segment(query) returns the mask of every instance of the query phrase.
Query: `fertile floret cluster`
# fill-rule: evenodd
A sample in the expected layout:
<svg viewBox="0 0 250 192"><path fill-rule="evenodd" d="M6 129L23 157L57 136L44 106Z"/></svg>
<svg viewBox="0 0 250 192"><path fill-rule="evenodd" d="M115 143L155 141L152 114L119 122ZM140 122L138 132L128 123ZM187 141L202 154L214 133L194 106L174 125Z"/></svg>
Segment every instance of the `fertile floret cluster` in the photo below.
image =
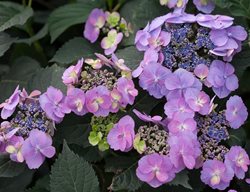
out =
<svg viewBox="0 0 250 192"><path fill-rule="evenodd" d="M138 92L135 88L133 81L131 80L130 69L124 65L124 60L118 58L113 54L111 59L109 59L100 54L96 54L98 58L96 60L90 59L86 59L85 61L82 59L78 61L77 65L69 67L64 73L62 78L64 83L68 88L67 96L65 100L71 110L78 115L83 115L88 112L92 113L96 116L100 116L104 117L108 116L110 112L114 113L118 112L121 108L125 108L128 104L132 105Z"/></svg>

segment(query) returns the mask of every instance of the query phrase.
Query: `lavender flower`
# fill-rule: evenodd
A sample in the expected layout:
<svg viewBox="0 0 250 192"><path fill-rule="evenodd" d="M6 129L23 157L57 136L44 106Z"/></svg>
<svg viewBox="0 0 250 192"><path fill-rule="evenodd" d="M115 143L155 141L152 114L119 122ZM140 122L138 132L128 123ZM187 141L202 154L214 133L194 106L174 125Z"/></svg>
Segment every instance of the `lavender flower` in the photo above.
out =
<svg viewBox="0 0 250 192"><path fill-rule="evenodd" d="M174 12L181 12L185 9L186 5L188 2L188 0L160 0L160 4L163 5L165 5L169 8L174 8Z"/></svg>
<svg viewBox="0 0 250 192"><path fill-rule="evenodd" d="M104 26L106 18L106 16L102 9L97 9L97 8L92 10L87 20L85 25L84 36L87 39L92 43L94 43L98 38L100 31L100 29Z"/></svg>
<svg viewBox="0 0 250 192"><path fill-rule="evenodd" d="M92 89L86 92L86 107L88 110L90 112L97 116L107 116L109 113L109 109L111 105L110 94L110 93L106 87L102 86L98 86L98 87Z"/></svg>
<svg viewBox="0 0 250 192"><path fill-rule="evenodd" d="M232 146L230 150L225 156L225 164L231 168L234 172L237 178L240 179L244 179L245 175L245 171L246 173L248 169L249 164L250 166L250 161L248 156L245 150L241 147L237 146Z"/></svg>
<svg viewBox="0 0 250 192"><path fill-rule="evenodd" d="M243 27L239 26L233 26L228 28L217 30L219 29L215 29L210 32L210 37L214 45L216 45L216 47L212 50L210 50L210 52L216 55L220 56L224 56L224 60L230 61L231 60L233 55L241 50L241 42L247 39L247 33Z"/></svg>
<svg viewBox="0 0 250 192"><path fill-rule="evenodd" d="M104 37L102 41L101 42L101 47L104 49L105 55L109 55L113 53L114 53L117 48L117 46L121 41L123 37L123 34L121 32L117 33L117 31L113 29L112 30L111 29L107 35L107 37Z"/></svg>
<svg viewBox="0 0 250 192"><path fill-rule="evenodd" d="M115 150L119 150L125 152L130 151L133 147L133 143L135 136L134 128L135 126L134 120L129 116L127 115L120 119L118 123L111 129L107 137L107 140L111 148Z"/></svg>
<svg viewBox="0 0 250 192"><path fill-rule="evenodd" d="M210 15L198 14L196 17L196 21L197 21L199 25L212 29L224 29L230 27L233 23L234 18L228 16L218 15Z"/></svg>
<svg viewBox="0 0 250 192"><path fill-rule="evenodd" d="M207 80L212 86L213 90L215 93L219 98L223 98L227 97L230 93L232 91L236 90L238 87L238 79L236 75L234 73L234 69L232 65L228 63L225 63L221 61L217 60L216 60L211 64L209 73L207 79Z"/></svg>
<svg viewBox="0 0 250 192"><path fill-rule="evenodd" d="M215 2L214 4L213 0L193 0L193 2L198 10L208 14L212 12L215 8Z"/></svg>
<svg viewBox="0 0 250 192"><path fill-rule="evenodd" d="M4 103L0 104L0 109L2 108L1 114L1 118L4 119L6 119L11 116L14 112L20 100L20 95L19 95L20 93L19 86L17 86L14 92L10 97L10 98L5 101Z"/></svg>
<svg viewBox="0 0 250 192"><path fill-rule="evenodd" d="M5 121L6 122L2 122L1 125L0 140L0 151L1 153L5 152L6 147L10 144L15 134L18 130L19 129L15 129L11 130L10 127L11 129L11 125L10 123ZM6 133L5 129L6 130L7 130L10 129L10 131Z"/></svg>
<svg viewBox="0 0 250 192"><path fill-rule="evenodd" d="M52 158L55 154L55 149L52 145L52 141L51 137L47 134L41 131L35 129L31 131L29 136L24 142L21 151L27 164L30 169L36 169L40 167L44 161L45 159L45 157L50 158Z"/></svg>
<svg viewBox="0 0 250 192"><path fill-rule="evenodd" d="M226 118L229 122L230 126L235 129L237 129L242 125L243 125L246 120L247 120L248 114L247 109L242 100L239 96L234 96L232 97L228 100L226 105L227 107L225 112Z"/></svg>
<svg viewBox="0 0 250 192"><path fill-rule="evenodd" d="M135 88L133 81L129 79L122 77L118 79L117 85L117 89L122 96L122 102L124 105L128 104L132 105L134 102L135 98L138 94L138 90L136 89Z"/></svg>
<svg viewBox="0 0 250 192"><path fill-rule="evenodd" d="M175 99L183 97L185 92L188 90L196 91L196 90L200 91L202 89L202 85L199 80L195 78L193 74L183 69L179 69L172 73L168 74L165 79L165 86L168 91L169 89L169 93L167 94L167 98L168 100Z"/></svg>
<svg viewBox="0 0 250 192"><path fill-rule="evenodd" d="M63 74L62 79L64 84L66 85L70 85L78 83L78 79L81 73L81 71L83 64L83 60L84 62L83 58L79 60L78 60L77 64L75 66L71 66L67 69L65 71Z"/></svg>
<svg viewBox="0 0 250 192"><path fill-rule="evenodd" d="M139 78L140 81L139 82L140 85L143 89L148 91L150 95L155 97L156 98L161 98L165 95L167 90L166 89L164 85L165 84L166 76L167 78L168 74L171 74L170 70L169 70L158 63L153 62L149 65L145 66L143 71Z"/></svg>
<svg viewBox="0 0 250 192"><path fill-rule="evenodd" d="M111 112L115 113L119 111L121 105L123 105L122 100L122 96L118 90L115 89L110 92L111 101L112 103L110 108Z"/></svg>
<svg viewBox="0 0 250 192"><path fill-rule="evenodd" d="M150 65L152 63L154 63L158 61L159 56L156 50L152 49L147 49L144 55L144 59L141 62L137 69L134 70L132 74L134 78L135 77L138 77L142 72L145 66Z"/></svg>
<svg viewBox="0 0 250 192"><path fill-rule="evenodd" d="M179 98L181 99L173 99L167 102L164 107L165 113L168 117L168 118L172 119L176 119L176 120L180 119L193 118L194 116L194 111L191 109L190 108L183 98Z"/></svg>
<svg viewBox="0 0 250 192"><path fill-rule="evenodd" d="M139 160L138 165L136 172L137 177L142 181L146 182L151 186L155 188L156 188L164 184L173 180L175 176L175 170L168 156L162 156L156 153L153 154L144 156Z"/></svg>
<svg viewBox="0 0 250 192"><path fill-rule="evenodd" d="M63 94L60 90L50 86L44 94L40 96L39 100L41 107L46 113L47 116L51 119L57 123L60 123L63 119L65 115L65 114L70 113L70 110L67 105L65 101L65 98Z"/></svg>
<svg viewBox="0 0 250 192"><path fill-rule="evenodd" d="M72 89L68 89L67 96L66 95L65 103L67 103L68 108L76 114L82 116L87 113L87 112L85 108L85 93L81 89L73 88Z"/></svg>
<svg viewBox="0 0 250 192"><path fill-rule="evenodd" d="M13 136L13 139L12 137L11 141L8 145L5 150L10 154L10 159L13 161L22 163L24 160L24 159L23 155L21 151L24 140L23 137L17 136Z"/></svg>
<svg viewBox="0 0 250 192"><path fill-rule="evenodd" d="M212 104L209 97L205 92L195 91L188 89L185 93L185 100L189 106L193 111L198 112L203 115L209 114L210 110L211 110Z"/></svg>
<svg viewBox="0 0 250 192"><path fill-rule="evenodd" d="M216 160L208 160L203 164L203 168L201 172L201 179L204 183L208 185L214 189L225 190L229 185L233 177L233 173L232 169L228 169L224 163L220 161Z"/></svg>
<svg viewBox="0 0 250 192"><path fill-rule="evenodd" d="M202 81L205 80L208 75L209 71L209 69L206 65L202 64L199 64L199 66L198 64L194 70L194 74Z"/></svg>
<svg viewBox="0 0 250 192"><path fill-rule="evenodd" d="M170 123L168 125L168 129L171 134L176 135L181 134L185 134L186 132L191 133L195 133L196 129L196 121L194 119L190 118L182 120L174 120L170 121Z"/></svg>
<svg viewBox="0 0 250 192"><path fill-rule="evenodd" d="M196 136L192 133L184 133L186 134L181 134L177 136L173 135L169 137L168 142L170 149L169 154L171 161L174 165L178 172L182 170L186 167L189 169L193 169L195 167L196 161L196 160L201 154L200 146Z"/></svg>

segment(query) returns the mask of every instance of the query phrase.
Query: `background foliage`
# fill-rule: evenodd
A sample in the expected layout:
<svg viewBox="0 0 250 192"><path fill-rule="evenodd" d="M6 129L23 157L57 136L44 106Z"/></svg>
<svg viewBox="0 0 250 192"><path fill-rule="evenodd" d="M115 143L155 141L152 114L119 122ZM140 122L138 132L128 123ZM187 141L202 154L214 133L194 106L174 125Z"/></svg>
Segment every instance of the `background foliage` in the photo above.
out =
<svg viewBox="0 0 250 192"><path fill-rule="evenodd" d="M151 20L156 17L167 13L167 8L161 6L157 0L50 0L18 0L14 1L0 1L0 102L7 98L18 84L30 91L36 89L43 91L50 85L65 91L65 87L61 82L61 76L66 67L82 57L87 58L93 56L96 51L102 53L98 43L92 45L82 37L83 27L88 15L93 8L98 7L111 11L115 9L129 22L131 22L134 32L129 38L124 40L117 51L117 55L125 60L127 65L134 69L140 62L142 54L137 51L133 44L135 33L138 29L142 28ZM0 156L0 192L19 192L23 191L32 192L75 192L86 191L90 192L105 191L179 191L198 191L210 191L199 180L199 172L194 171L190 173L183 171L172 183L155 190L139 181L135 174L135 170L138 157L133 152L125 155L120 153L106 152L102 153L96 148L89 145L87 138L90 131L89 127L90 117L80 118L70 114L57 128L54 144L59 154L53 159L46 162L40 169L35 171L29 170L23 165L12 163L5 155ZM243 51L236 56L233 62L240 80L240 88L237 94L243 97L248 108L250 107L250 51L249 42L245 42ZM217 5L216 13L230 15L236 17L236 23L250 29L250 0L215 0ZM148 113L162 113L156 110L162 105L161 101L157 101L140 90L140 94L133 107ZM249 121L241 131L237 130L230 141L231 145L242 144L250 153L250 123ZM231 184L237 189L244 192L249 190L242 180ZM189 7L189 11L194 11L194 7ZM132 108L127 111L132 115Z"/></svg>

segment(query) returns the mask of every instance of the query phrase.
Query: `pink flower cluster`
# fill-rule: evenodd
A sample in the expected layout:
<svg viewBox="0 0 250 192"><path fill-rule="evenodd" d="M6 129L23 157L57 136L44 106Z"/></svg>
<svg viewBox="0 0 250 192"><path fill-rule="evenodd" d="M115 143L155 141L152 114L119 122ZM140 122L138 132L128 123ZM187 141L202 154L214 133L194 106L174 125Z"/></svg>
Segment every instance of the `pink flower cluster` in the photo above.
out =
<svg viewBox="0 0 250 192"><path fill-rule="evenodd" d="M125 108L128 104L132 105L138 92L135 88L133 81L131 80L130 69L124 65L124 60L117 58L114 54L110 60L102 55L97 54L98 58L96 60L90 59L86 59L84 64L83 59L79 60L76 66L71 66L67 69L65 71L62 78L64 83L68 88L67 95L65 99L65 102L70 110L76 114L82 116L88 112L92 113L96 116L108 116L110 112L114 113L118 112L121 108ZM85 89L84 87L88 85L90 86ZM107 76L101 76L101 74L105 75ZM112 72L114 70L116 74ZM86 77L83 75L87 75Z"/></svg>
<svg viewBox="0 0 250 192"><path fill-rule="evenodd" d="M104 49L105 55L109 55L115 52L119 43L122 41L124 34L127 38L129 36L130 28L130 24L127 24L127 23L124 18L121 18L119 13L115 12L111 13L107 11L105 12L101 9L93 9L88 18L85 25L84 33L84 37L90 41L92 43L96 42L101 32L105 35L101 42L101 47Z"/></svg>
<svg viewBox="0 0 250 192"><path fill-rule="evenodd" d="M5 153L9 154L11 160L20 163L25 162L30 169L36 169L40 167L45 160L45 158L52 158L55 154L55 149L52 145L52 138L54 131L54 122L56 122L64 115L65 109L62 109L61 102L60 91L52 87L48 88L47 94L41 95L41 91L33 91L29 96L24 88L21 92L18 86L12 95L5 102L0 105L1 110L1 118L5 120L1 123L0 136L0 153ZM42 98L46 96L46 98Z"/></svg>

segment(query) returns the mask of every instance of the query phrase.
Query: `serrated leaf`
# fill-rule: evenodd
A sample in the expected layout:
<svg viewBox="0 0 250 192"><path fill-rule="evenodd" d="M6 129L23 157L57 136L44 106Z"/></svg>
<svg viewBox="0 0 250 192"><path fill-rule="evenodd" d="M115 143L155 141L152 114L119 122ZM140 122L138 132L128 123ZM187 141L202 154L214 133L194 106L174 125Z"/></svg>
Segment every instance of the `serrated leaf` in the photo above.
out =
<svg viewBox="0 0 250 192"><path fill-rule="evenodd" d="M89 125L90 124L78 124L80 125L76 125L64 127L60 127L57 132L55 140L61 144L62 144L64 139L66 140L68 144L76 144L83 147L87 147L90 146L88 139L89 133L91 129Z"/></svg>
<svg viewBox="0 0 250 192"><path fill-rule="evenodd" d="M193 189L191 185L189 183L189 179L188 172L189 171L185 170L181 172L176 175L175 179L171 182L166 185L172 185L176 186L180 185L188 189L192 189L191 190Z"/></svg>
<svg viewBox="0 0 250 192"><path fill-rule="evenodd" d="M143 28L145 27L147 23L154 19L155 17L160 16L166 14L166 7L160 5L159 0L134 0L132 1L128 1L122 8L120 12L122 17L124 17L128 22L132 23L132 26L135 33L138 29Z"/></svg>
<svg viewBox="0 0 250 192"><path fill-rule="evenodd" d="M24 87L27 88L28 82L35 72L40 69L40 64L35 60L31 58L27 57L21 57L17 59L16 59L12 66L11 67L10 72L3 76L3 77L1 81L0 82L0 90L5 90L0 93L0 102L4 101L7 98L12 94L17 85L20 85L20 88Z"/></svg>
<svg viewBox="0 0 250 192"><path fill-rule="evenodd" d="M16 163L10 160L9 155L1 154L0 157L0 177L4 177L8 178L9 177L13 177L18 175L22 173L25 169L25 165L20 163Z"/></svg>
<svg viewBox="0 0 250 192"><path fill-rule="evenodd" d="M92 3L94 2L89 1L89 2L82 3L84 2L79 2L65 5L60 7L53 11L49 17L48 21L50 36L51 34L51 42L53 42L67 29L72 26L76 24L82 24L87 20L88 16L92 9L98 7L98 4Z"/></svg>
<svg viewBox="0 0 250 192"><path fill-rule="evenodd" d="M142 60L143 60L143 55L144 55L143 53L138 51L135 46L131 46L123 49L118 50L116 53L116 54L119 59L123 59L125 60L125 64L133 70L137 68Z"/></svg>
<svg viewBox="0 0 250 192"><path fill-rule="evenodd" d="M65 69L54 64L53 66L49 67L43 68L38 71L29 79L28 88L30 91L33 90L39 90L42 92L46 92L47 88L50 86L52 86L59 89L65 93L66 91L66 87L62 82L62 76Z"/></svg>
<svg viewBox="0 0 250 192"><path fill-rule="evenodd" d="M111 186L111 189L114 191L125 190L130 191L134 191L138 189L142 186L143 182L141 181L137 178L135 170L136 170L137 164L135 164L120 174L115 176L113 179Z"/></svg>
<svg viewBox="0 0 250 192"><path fill-rule="evenodd" d="M21 25L25 24L28 19L33 15L33 11L32 8L28 7L25 7L16 3L15 3L4 1L5 2L0 2L0 32L4 31L5 30L14 26Z"/></svg>
<svg viewBox="0 0 250 192"><path fill-rule="evenodd" d="M13 42L14 43L16 40L16 38L14 38L10 37L7 33L1 32L0 33L0 57L4 55L5 52L9 49Z"/></svg>
<svg viewBox="0 0 250 192"><path fill-rule="evenodd" d="M81 58L90 58L94 57L94 53L96 52L100 52L101 51L100 48L93 44L92 44L86 40L82 37L75 37L67 42L60 48L58 50L54 56L50 61L51 62L55 62L63 66L67 66L69 64Z"/></svg>
<svg viewBox="0 0 250 192"><path fill-rule="evenodd" d="M22 39L16 40L16 43L25 43L29 45L30 45L36 41L37 41L45 37L48 33L48 25L46 24L38 33L31 37L26 39Z"/></svg>
<svg viewBox="0 0 250 192"><path fill-rule="evenodd" d="M52 165L51 175L51 179L50 184L51 192L98 192L99 190L99 185L98 180L93 169L90 164L71 151L65 141L63 149L62 154L61 153L53 166Z"/></svg>

